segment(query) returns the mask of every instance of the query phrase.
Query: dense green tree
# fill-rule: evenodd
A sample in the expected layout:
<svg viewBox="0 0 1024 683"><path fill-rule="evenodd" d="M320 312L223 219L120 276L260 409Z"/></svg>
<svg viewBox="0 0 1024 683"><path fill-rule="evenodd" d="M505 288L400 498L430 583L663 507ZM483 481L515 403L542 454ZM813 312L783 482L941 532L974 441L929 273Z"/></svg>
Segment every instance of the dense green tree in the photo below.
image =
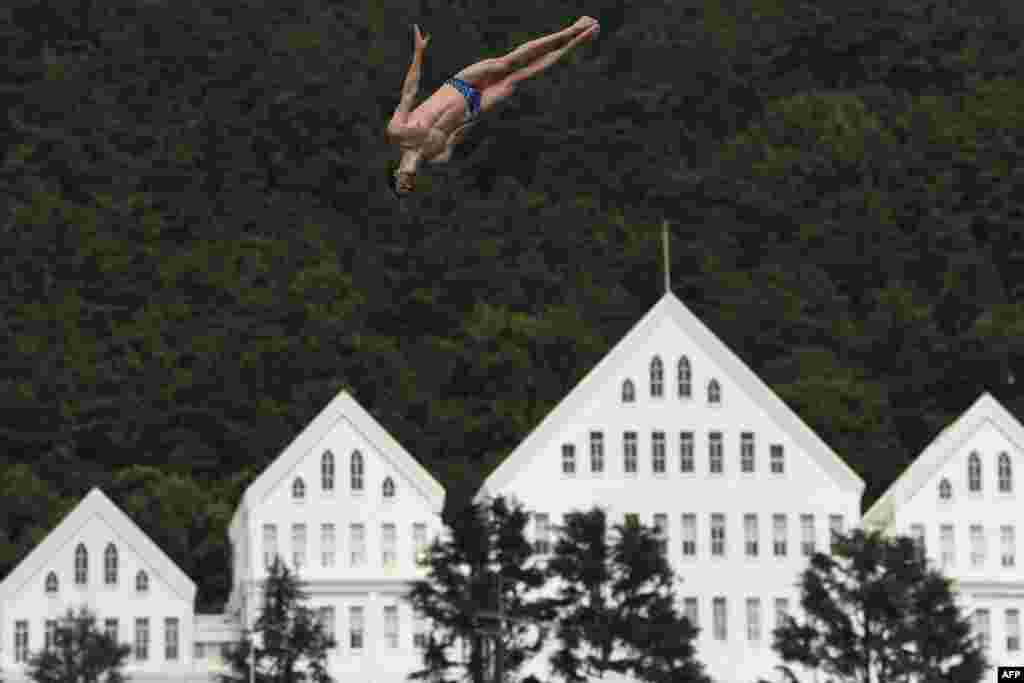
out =
<svg viewBox="0 0 1024 683"><path fill-rule="evenodd" d="M544 646L550 612L540 603L537 591L545 584L544 572L536 565L534 549L523 534L529 517L520 504L509 504L503 497L472 504L446 520L446 534L432 543L425 563L428 568L426 579L415 582L407 597L416 613L427 619L431 627L423 653L423 668L410 675L411 679L437 683L464 680L480 683L490 680L495 665L494 656L502 656L502 670L511 676ZM497 612L501 610L510 621L499 638L500 653L496 653L490 636L482 632L488 626L495 628L492 616Z"/></svg>
<svg viewBox="0 0 1024 683"><path fill-rule="evenodd" d="M95 614L83 605L77 613L70 609L58 620L53 634L54 640L52 647L40 651L31 655L28 661L27 676L36 683L123 683L127 680L121 670L132 649L130 645L117 643L115 639L97 627Z"/></svg>
<svg viewBox="0 0 1024 683"><path fill-rule="evenodd" d="M676 579L657 533L632 519L609 529L604 510L596 507L587 512L569 512L547 567L548 576L558 585L557 594L550 603L558 614L555 632L560 645L550 661L557 676L570 683L581 683L607 672L615 672L653 683L710 683L702 664L696 660L694 642L700 630L678 612L674 584Z"/></svg>
<svg viewBox="0 0 1024 683"><path fill-rule="evenodd" d="M938 681L981 682L988 665L983 652L952 592L950 580L930 566L912 539L905 537L888 538L877 531L854 530L850 536L839 536L833 556L817 552L800 579L802 618L788 616L783 625L775 629L773 647L785 662L824 672L835 683L913 683Z"/></svg>
<svg viewBox="0 0 1024 683"><path fill-rule="evenodd" d="M255 652L251 642L245 636L228 651L227 662L230 672L218 675L219 683L248 683L253 674L251 668L255 659L255 680L260 683L331 683L335 680L327 673L327 650L337 646L336 640L330 635L316 613L305 604L309 598L298 575L290 570L278 556L269 570L264 586L264 597L261 609L252 629L252 635L256 641Z"/></svg>

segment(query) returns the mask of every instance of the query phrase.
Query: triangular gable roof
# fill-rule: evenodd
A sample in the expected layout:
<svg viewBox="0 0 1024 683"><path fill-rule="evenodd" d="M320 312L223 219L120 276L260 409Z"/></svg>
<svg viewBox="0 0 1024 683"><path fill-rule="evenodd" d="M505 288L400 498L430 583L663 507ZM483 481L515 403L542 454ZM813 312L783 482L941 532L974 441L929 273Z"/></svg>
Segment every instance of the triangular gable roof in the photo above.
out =
<svg viewBox="0 0 1024 683"><path fill-rule="evenodd" d="M98 488L94 487L28 555L17 565L0 585L0 596L6 598L15 596L27 581L44 568L58 550L67 544L92 517L101 517L116 533L118 545L127 545L179 596L193 606L197 586L131 519Z"/></svg>
<svg viewBox="0 0 1024 683"><path fill-rule="evenodd" d="M619 341L485 480L475 499L479 500L503 489L554 435L579 406L589 402L597 388L613 375L624 362L640 350L661 322L666 319L673 321L693 339L694 343L704 351L741 390L761 407L823 470L845 489L862 492L866 484L831 448L695 315L669 290Z"/></svg>
<svg viewBox="0 0 1024 683"><path fill-rule="evenodd" d="M990 423L1019 448L1024 452L1024 426L989 393L985 391L962 415L937 435L921 453L897 478L864 515L864 523L885 527L896 510L909 500L927 484L948 460L958 452L961 446L986 424Z"/></svg>
<svg viewBox="0 0 1024 683"><path fill-rule="evenodd" d="M235 516L246 506L252 507L263 500L284 476L341 421L346 421L370 443L388 461L427 499L432 510L437 514L441 513L444 500L444 489L416 459L409 453L358 403L343 389L298 435L284 450L247 488Z"/></svg>

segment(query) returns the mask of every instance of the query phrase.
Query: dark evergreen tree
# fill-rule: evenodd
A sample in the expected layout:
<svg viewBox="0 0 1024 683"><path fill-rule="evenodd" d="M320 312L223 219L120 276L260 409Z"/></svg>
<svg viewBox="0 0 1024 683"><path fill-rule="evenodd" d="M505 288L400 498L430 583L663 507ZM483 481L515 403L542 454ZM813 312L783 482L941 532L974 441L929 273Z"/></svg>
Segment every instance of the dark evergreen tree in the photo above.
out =
<svg viewBox="0 0 1024 683"><path fill-rule="evenodd" d="M605 511L596 507L589 511L570 513L547 568L550 579L558 582L558 594L548 603L558 614L556 631L560 646L552 659L552 666L558 676L571 683L582 683L590 677L612 671L655 683L705 683L709 681L702 664L695 659L694 639L700 631L677 611L674 584L675 578L657 533L632 519L614 527L614 535L609 533Z"/></svg>
<svg viewBox="0 0 1024 683"><path fill-rule="evenodd" d="M411 679L442 683L464 680L481 683L490 679L496 665L494 656L502 656L501 667L506 674L514 673L543 646L547 631L543 624L551 616L533 593L544 584L544 573L535 563L534 550L523 532L530 516L518 505L509 505L502 496L485 503L474 503L452 518L447 538L434 540L425 563L429 566L427 579L415 583L408 597L416 612L430 621L432 627L423 654L423 668L410 675ZM491 616L500 609L508 620L502 635L498 654L490 645L490 636L480 632L488 624L496 626Z"/></svg>
<svg viewBox="0 0 1024 683"><path fill-rule="evenodd" d="M124 683L126 679L121 670L125 660L131 652L131 645L120 645L109 635L97 629L95 614L83 605L77 614L70 608L56 625L53 646L33 654L28 661L28 677L37 683Z"/></svg>
<svg viewBox="0 0 1024 683"><path fill-rule="evenodd" d="M972 636L969 622L955 603L949 580L929 566L912 539L905 537L887 538L877 531L854 530L850 536L839 536L833 555L816 553L801 577L803 619L790 616L774 632L774 648L785 662L823 671L832 683L979 683L988 665L980 645Z"/></svg>
<svg viewBox="0 0 1024 683"><path fill-rule="evenodd" d="M327 650L336 646L336 640L327 633L325 625L320 622L314 611L305 605L309 598L298 577L277 556L266 578L263 607L252 629L255 640L255 682L264 683L334 683L326 668ZM227 660L231 673L217 675L220 683L250 683L250 641L244 637L237 645L229 650Z"/></svg>

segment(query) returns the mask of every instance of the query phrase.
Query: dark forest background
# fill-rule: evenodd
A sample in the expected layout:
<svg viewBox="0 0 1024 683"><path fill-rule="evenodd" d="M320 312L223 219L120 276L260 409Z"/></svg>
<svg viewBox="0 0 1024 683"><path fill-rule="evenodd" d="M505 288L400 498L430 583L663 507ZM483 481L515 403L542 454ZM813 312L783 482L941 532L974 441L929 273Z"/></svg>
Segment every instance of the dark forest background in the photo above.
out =
<svg viewBox="0 0 1024 683"><path fill-rule="evenodd" d="M985 390L1024 417L1024 170L1022 162L1024 2L970 0L645 0L440 2L436 0L6 0L0 8L2 126L0 354L0 577L6 574L93 485L101 486L199 585L199 610L217 609L228 596L227 524L244 488L343 387L447 487L450 507L471 496L483 478L662 295L661 222L670 221L673 291L867 481L870 504L932 438ZM566 26L585 13L602 21L601 37L519 90L514 101L478 126L448 167L426 168L417 196L400 204L383 183L397 156L382 136L412 55L412 22L430 34L420 96L469 63Z"/></svg>

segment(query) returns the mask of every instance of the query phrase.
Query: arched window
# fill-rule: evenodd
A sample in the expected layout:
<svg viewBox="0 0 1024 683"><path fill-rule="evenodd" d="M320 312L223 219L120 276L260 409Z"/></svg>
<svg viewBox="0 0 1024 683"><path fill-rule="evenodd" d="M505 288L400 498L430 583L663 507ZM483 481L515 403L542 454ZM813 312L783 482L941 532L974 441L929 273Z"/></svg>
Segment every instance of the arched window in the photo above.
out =
<svg viewBox="0 0 1024 683"><path fill-rule="evenodd" d="M951 487L950 483L947 478L942 478L939 483L939 500L950 500L952 496Z"/></svg>
<svg viewBox="0 0 1024 683"><path fill-rule="evenodd" d="M634 385L631 379L627 379L623 381L622 388L622 400L624 403L629 402L635 402L635 392Z"/></svg>
<svg viewBox="0 0 1024 683"><path fill-rule="evenodd" d="M650 364L650 395L653 397L661 397L663 394L663 367L661 359L655 355Z"/></svg>
<svg viewBox="0 0 1024 683"><path fill-rule="evenodd" d="M149 588L149 582L147 573L143 570L139 570L136 576L136 588L137 592L147 592Z"/></svg>
<svg viewBox="0 0 1024 683"><path fill-rule="evenodd" d="M1012 472L1010 459L1007 453L1004 452L999 455L998 462L998 490L1003 493L1008 493L1012 492Z"/></svg>
<svg viewBox="0 0 1024 683"><path fill-rule="evenodd" d="M113 543L109 543L105 549L104 560L104 582L108 585L114 585L117 583L118 561L118 557L117 550Z"/></svg>
<svg viewBox="0 0 1024 683"><path fill-rule="evenodd" d="M974 492L981 491L981 463L979 455L973 451L968 458L968 490Z"/></svg>
<svg viewBox="0 0 1024 683"><path fill-rule="evenodd" d="M677 367L677 373L678 393L679 397L687 397L691 396L691 367L688 359L685 355L680 358Z"/></svg>
<svg viewBox="0 0 1024 683"><path fill-rule="evenodd" d="M301 477L296 477L294 481L293 480L292 493L293 499L298 500L303 500L305 497L305 487L304 482Z"/></svg>
<svg viewBox="0 0 1024 683"><path fill-rule="evenodd" d="M325 491L334 491L334 486L335 464L333 453L328 450L322 456L321 468L322 482L322 489Z"/></svg>
<svg viewBox="0 0 1024 683"><path fill-rule="evenodd" d="M351 487L352 491L362 491L364 488L364 458L360 452L357 450L352 453L350 465Z"/></svg>
<svg viewBox="0 0 1024 683"><path fill-rule="evenodd" d="M58 592L58 580L55 572L51 571L47 574L45 581L45 592L48 594L53 594Z"/></svg>
<svg viewBox="0 0 1024 683"><path fill-rule="evenodd" d="M75 581L76 585L85 585L87 582L88 568L88 553L84 545L80 543L77 547L75 553Z"/></svg>
<svg viewBox="0 0 1024 683"><path fill-rule="evenodd" d="M394 482L391 477L386 477L383 482L382 489L383 497L386 499L390 499L394 497L395 493L395 487Z"/></svg>
<svg viewBox="0 0 1024 683"><path fill-rule="evenodd" d="M721 402L721 390L720 385L717 380L713 379L708 383L707 390L707 397L708 403L712 403L717 404Z"/></svg>

